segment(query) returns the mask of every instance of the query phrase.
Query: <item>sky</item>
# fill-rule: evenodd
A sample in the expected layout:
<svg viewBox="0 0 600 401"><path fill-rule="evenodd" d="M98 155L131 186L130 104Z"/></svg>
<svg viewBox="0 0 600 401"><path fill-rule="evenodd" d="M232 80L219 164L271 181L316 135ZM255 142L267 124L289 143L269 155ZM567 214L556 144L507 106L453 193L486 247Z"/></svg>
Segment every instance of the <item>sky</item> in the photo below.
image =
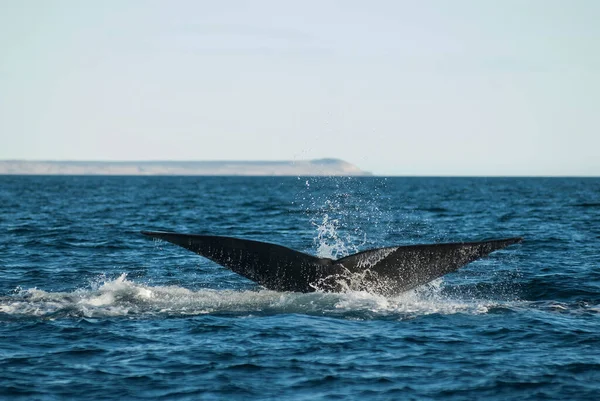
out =
<svg viewBox="0 0 600 401"><path fill-rule="evenodd" d="M377 175L600 175L600 0L564 0L282 1L124 1L0 0L0 159L57 160L300 160L329 157L341 158Z"/></svg>

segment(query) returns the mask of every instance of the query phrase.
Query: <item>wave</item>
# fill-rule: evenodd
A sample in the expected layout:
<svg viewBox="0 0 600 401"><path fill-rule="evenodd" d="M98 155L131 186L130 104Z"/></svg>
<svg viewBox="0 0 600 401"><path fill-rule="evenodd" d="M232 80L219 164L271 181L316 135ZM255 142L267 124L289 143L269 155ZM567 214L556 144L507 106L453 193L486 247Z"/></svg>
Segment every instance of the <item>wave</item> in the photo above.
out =
<svg viewBox="0 0 600 401"><path fill-rule="evenodd" d="M86 288L68 292L50 292L38 289L18 289L12 295L0 297L0 316L16 318L24 317L47 318L51 319L67 317L127 317L182 316L209 314L229 314L246 316L251 315L292 313L361 319L391 318L406 319L429 314L451 314L458 313L479 314L500 306L497 301L452 299L442 294L442 278L421 288L390 298L361 291L350 291L342 293L330 293L318 292L305 294L264 290L253 291L245 290L224 290L202 289L196 291L177 286L153 286L129 280L125 273L115 279L99 281Z"/></svg>
<svg viewBox="0 0 600 401"><path fill-rule="evenodd" d="M572 205L575 207L588 208L600 208L600 203L596 202L586 202L582 203L578 203Z"/></svg>

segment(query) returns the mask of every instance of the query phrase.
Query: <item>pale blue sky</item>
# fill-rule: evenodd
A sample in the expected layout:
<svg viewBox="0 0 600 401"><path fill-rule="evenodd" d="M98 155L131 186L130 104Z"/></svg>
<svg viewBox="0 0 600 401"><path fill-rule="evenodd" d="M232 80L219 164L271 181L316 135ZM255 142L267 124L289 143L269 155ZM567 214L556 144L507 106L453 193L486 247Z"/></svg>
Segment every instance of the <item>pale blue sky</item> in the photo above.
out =
<svg viewBox="0 0 600 401"><path fill-rule="evenodd" d="M600 175L600 1L524 0L352 1L58 1L0 0L0 159L107 160L294 160L327 157L338 157L378 174L403 175Z"/></svg>

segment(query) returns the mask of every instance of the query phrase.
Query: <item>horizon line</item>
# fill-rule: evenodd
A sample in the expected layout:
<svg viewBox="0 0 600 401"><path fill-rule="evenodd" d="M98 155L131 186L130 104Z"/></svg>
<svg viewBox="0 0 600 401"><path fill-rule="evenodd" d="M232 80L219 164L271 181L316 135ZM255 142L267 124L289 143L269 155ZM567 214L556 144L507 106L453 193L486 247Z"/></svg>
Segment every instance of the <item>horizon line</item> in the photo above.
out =
<svg viewBox="0 0 600 401"><path fill-rule="evenodd" d="M364 170L355 164L336 157L321 157L319 158L293 159L261 160L222 159L204 160L192 159L188 160L158 159L131 160L121 159L117 160L95 159L0 159L0 163L7 162L46 163L174 163L270 163L323 162L347 163L358 169L368 177L394 178L599 178L600 174L591 174L581 173L551 174L511 173L507 174L497 173L480 174L476 173L460 173L456 174L436 173L377 173L368 170ZM349 177L364 176L349 174L309 174L305 175L299 174L214 174L196 174L192 173L188 174L167 173L135 174L124 173L118 174L90 173L77 174L61 173L8 173L0 172L0 176L116 176L130 177L135 176L163 176L184 177L188 176L233 177Z"/></svg>
<svg viewBox="0 0 600 401"><path fill-rule="evenodd" d="M17 177L21 176L38 177L137 177L231 177L254 178L288 178L292 177L305 178L343 178L360 179L383 178L600 178L600 175L532 175L522 174L500 175L493 174L485 175L426 175L418 174L412 175L404 174L383 174L357 175L291 175L287 174L276 175L272 174L256 175L234 174L136 174L53 174L15 173L11 174L4 173L0 173L0 177Z"/></svg>

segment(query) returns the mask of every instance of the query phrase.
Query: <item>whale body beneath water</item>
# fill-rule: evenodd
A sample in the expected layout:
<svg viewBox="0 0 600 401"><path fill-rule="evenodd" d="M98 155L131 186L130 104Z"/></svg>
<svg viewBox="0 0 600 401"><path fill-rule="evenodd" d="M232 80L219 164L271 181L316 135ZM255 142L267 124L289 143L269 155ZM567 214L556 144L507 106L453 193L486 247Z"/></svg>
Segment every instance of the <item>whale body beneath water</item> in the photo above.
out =
<svg viewBox="0 0 600 401"><path fill-rule="evenodd" d="M335 260L313 256L279 245L251 240L220 236L201 235L156 231L141 231L144 235L176 244L213 261L255 282L268 289L277 291L308 292L320 291L331 292L340 292L348 289L368 291L384 295L393 295L410 290L456 270L471 262L486 256L492 252L523 241L520 237L471 242L428 244L385 247L367 250Z"/></svg>

